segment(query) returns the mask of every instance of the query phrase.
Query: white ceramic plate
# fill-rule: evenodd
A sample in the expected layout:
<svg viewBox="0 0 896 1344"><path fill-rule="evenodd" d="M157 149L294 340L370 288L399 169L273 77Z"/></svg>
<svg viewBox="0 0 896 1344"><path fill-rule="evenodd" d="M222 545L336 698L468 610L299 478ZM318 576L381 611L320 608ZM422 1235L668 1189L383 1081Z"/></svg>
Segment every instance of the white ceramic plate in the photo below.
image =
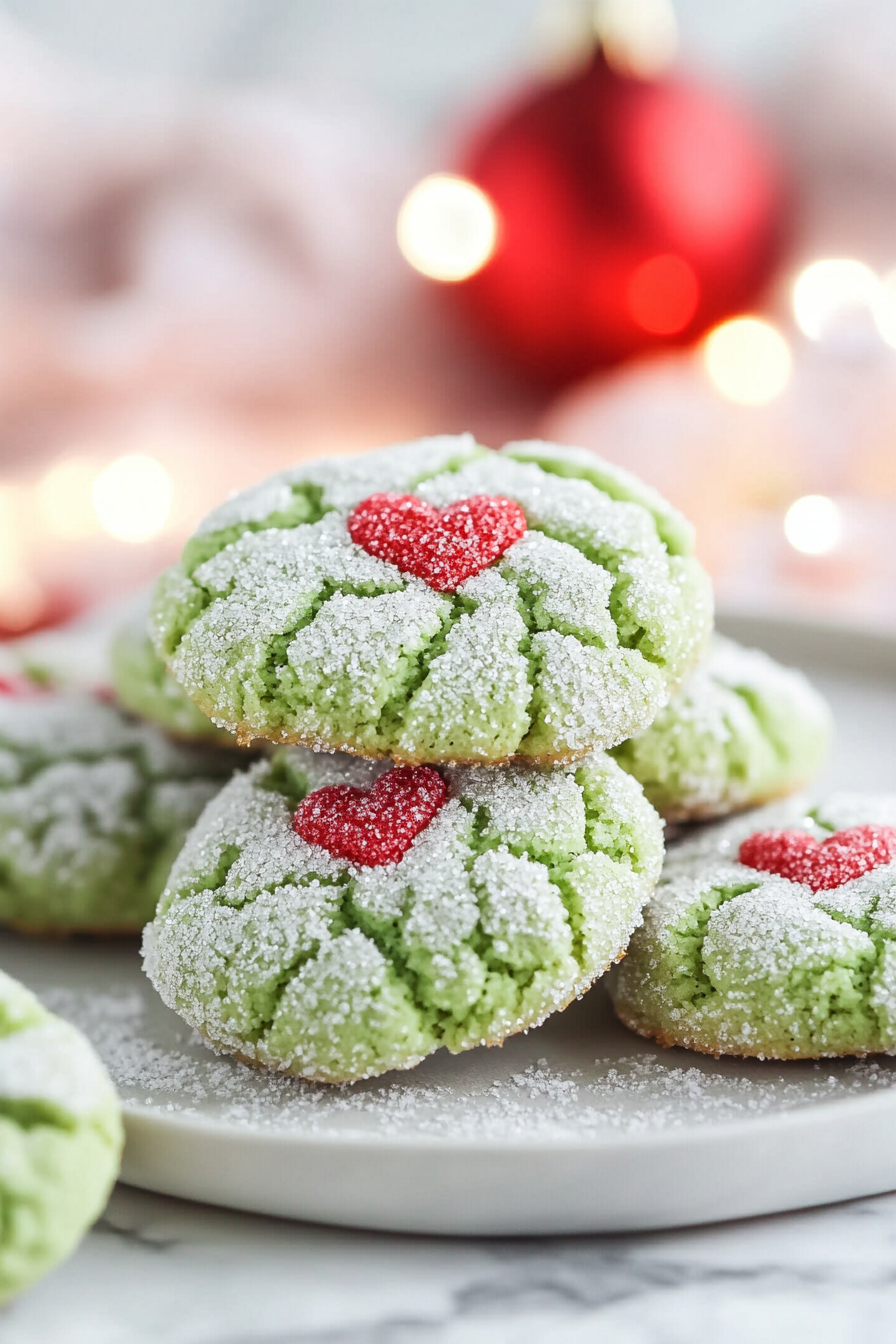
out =
<svg viewBox="0 0 896 1344"><path fill-rule="evenodd" d="M896 1060L782 1064L708 1059L679 1050L661 1051L616 1025L600 987L538 1030L511 1040L500 1050L479 1050L454 1058L442 1052L413 1071L342 1089L315 1087L247 1068L212 1054L158 999L142 975L135 944L40 943L7 935L0 940L0 963L89 1033L109 1065L125 1103L127 1134L123 1179L147 1189L252 1211L373 1228L455 1234L526 1234L640 1229L751 1215L885 1191L896 1186ZM806 626L728 619L727 632L808 670L833 701L839 729L834 762L819 787L896 790L896 639Z"/></svg>

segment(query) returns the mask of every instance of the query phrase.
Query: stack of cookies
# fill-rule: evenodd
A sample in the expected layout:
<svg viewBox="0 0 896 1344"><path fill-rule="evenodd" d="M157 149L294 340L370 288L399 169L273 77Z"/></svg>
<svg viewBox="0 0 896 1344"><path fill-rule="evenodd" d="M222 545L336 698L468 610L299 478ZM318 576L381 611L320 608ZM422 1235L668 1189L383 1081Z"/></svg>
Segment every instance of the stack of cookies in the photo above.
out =
<svg viewBox="0 0 896 1344"><path fill-rule="evenodd" d="M712 635L711 593L685 520L645 485L585 452L532 441L489 451L467 437L442 437L362 456L309 462L231 500L209 517L156 589L149 621L122 629L113 648L110 691L77 694L20 650L0 674L0 921L34 933L144 931L145 968L163 999L217 1048L245 1061L323 1082L347 1082L413 1066L442 1046L454 1052L500 1042L562 1009L611 968L610 991L622 1021L663 1043L717 1053L799 1058L896 1050L896 798L830 797L814 805L790 796L818 769L831 740L828 707L801 675ZM67 1253L100 1208L118 1168L122 1131L115 1091L88 1043L0 972L0 1161L9 1175L2 1211L12 1231L0 1251L0 1303ZM663 825L678 828L664 865Z"/></svg>
<svg viewBox="0 0 896 1344"><path fill-rule="evenodd" d="M489 451L467 436L437 438L366 455L307 463L235 498L210 516L157 587L150 623L156 651L195 706L240 741L281 745L221 791L187 840L144 941L146 969L164 999L220 1051L312 1079L339 1083L412 1066L441 1046L456 1051L501 1041L565 1007L623 955L661 872L662 824L648 797L674 817L716 814L792 787L825 745L827 714L802 681L758 656L745 675L759 695L776 676L786 684L779 700L808 698L808 713L763 714L738 693L734 650L720 643L672 710L669 697L705 653L711 630L711 595L685 519L640 482L585 452L532 441Z"/></svg>
<svg viewBox="0 0 896 1344"><path fill-rule="evenodd" d="M694 556L691 525L650 488L586 451L529 441L490 451L467 436L442 437L366 454L307 462L231 499L208 518L156 587L149 620L121 630L112 653L113 704L10 686L0 698L0 918L31 931L144 931L145 968L162 996L219 1051L307 1078L338 1083L412 1066L441 1046L457 1052L530 1028L586 991L636 941L612 989L624 1021L667 1042L699 1043L641 1007L652 985L665 1003L654 937L664 907L663 822L689 827L793 793L816 771L830 744L829 710L804 677L712 634L711 586Z"/></svg>
<svg viewBox="0 0 896 1344"><path fill-rule="evenodd" d="M411 1066L441 1046L458 1052L532 1027L585 991L624 951L661 870L662 824L636 780L602 752L650 725L703 651L711 628L711 595L683 519L645 486L589 455L540 443L512 444L494 453L467 436L433 439L360 457L308 463L228 502L207 520L156 590L150 624L157 651L198 709L240 740L283 744L219 793L189 837L144 939L146 969L164 999L221 1051L306 1077L335 1083Z"/></svg>

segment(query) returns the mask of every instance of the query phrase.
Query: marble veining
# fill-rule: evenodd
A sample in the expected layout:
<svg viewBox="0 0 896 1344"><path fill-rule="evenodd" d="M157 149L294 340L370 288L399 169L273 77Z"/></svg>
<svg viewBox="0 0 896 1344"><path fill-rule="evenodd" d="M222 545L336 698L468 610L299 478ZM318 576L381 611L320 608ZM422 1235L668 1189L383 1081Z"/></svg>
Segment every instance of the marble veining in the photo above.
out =
<svg viewBox="0 0 896 1344"><path fill-rule="evenodd" d="M890 1342L896 1330L896 1195L739 1223L651 1234L511 1240L438 1239L348 1231L225 1212L118 1187L107 1211L74 1258L0 1315L2 1344L340 1344L549 1344L623 1340L627 1344L693 1344L699 1333L728 1344Z"/></svg>

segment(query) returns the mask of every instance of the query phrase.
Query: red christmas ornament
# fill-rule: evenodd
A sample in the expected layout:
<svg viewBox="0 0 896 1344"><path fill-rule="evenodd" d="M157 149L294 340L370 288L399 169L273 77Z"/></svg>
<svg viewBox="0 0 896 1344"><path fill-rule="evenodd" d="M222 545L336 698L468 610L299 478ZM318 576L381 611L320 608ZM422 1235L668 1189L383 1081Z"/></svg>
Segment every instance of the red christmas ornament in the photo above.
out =
<svg viewBox="0 0 896 1344"><path fill-rule="evenodd" d="M293 828L306 842L321 846L333 855L362 866L381 866L397 862L410 847L415 837L428 826L447 801L448 789L442 777L430 766L399 766L385 773L369 791L346 785L326 786L309 794L298 807L293 820Z"/></svg>
<svg viewBox="0 0 896 1344"><path fill-rule="evenodd" d="M436 591L453 591L467 579L483 570L525 534L527 527L525 515L519 505L505 497L476 496L458 501L440 510L416 496L381 492L365 499L349 515L347 527L352 540L372 555L395 564L401 570L421 578Z"/></svg>
<svg viewBox="0 0 896 1344"><path fill-rule="evenodd" d="M744 866L780 875L792 881L805 884L815 891L833 889L882 865L892 863L896 857L896 829L879 825L865 824L839 831L820 842L805 832L796 830L772 831L757 833L744 840L739 849L739 860Z"/></svg>
<svg viewBox="0 0 896 1344"><path fill-rule="evenodd" d="M785 190L776 157L749 116L723 96L680 76L646 80L618 73L599 55L572 77L535 90L482 130L468 151L460 170L486 193L497 212L499 228L495 252L479 272L454 287L482 333L520 368L556 385L656 346L689 342L722 319L752 305L770 275L783 243Z"/></svg>

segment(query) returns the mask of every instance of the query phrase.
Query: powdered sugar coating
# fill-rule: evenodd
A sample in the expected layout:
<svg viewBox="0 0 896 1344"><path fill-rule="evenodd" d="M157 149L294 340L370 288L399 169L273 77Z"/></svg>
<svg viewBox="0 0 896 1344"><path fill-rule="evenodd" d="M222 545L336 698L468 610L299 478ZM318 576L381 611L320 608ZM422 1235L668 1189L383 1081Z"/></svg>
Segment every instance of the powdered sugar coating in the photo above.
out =
<svg viewBox="0 0 896 1344"><path fill-rule="evenodd" d="M169 869L186 833L205 805L234 770L234 757L216 749L205 751L174 744L154 728L133 722L114 708L89 697L45 694L31 698L0 697L0 920L33 931L137 931L151 915Z"/></svg>
<svg viewBox="0 0 896 1344"><path fill-rule="evenodd" d="M700 857L692 850L689 864L678 863L676 878L657 889L612 988L617 1012L628 1025L667 1044L683 1045L708 1052L779 1058L803 1058L896 1051L896 863L886 863L837 887L813 892L809 886L723 859L749 834L771 828L769 810L715 829L715 850L703 843ZM896 814L896 798L840 794L788 820L787 825L820 839L850 824L891 824Z"/></svg>
<svg viewBox="0 0 896 1344"><path fill-rule="evenodd" d="M588 1142L614 1133L636 1139L650 1132L670 1134L692 1125L708 1128L810 1104L873 1094L896 1086L896 1070L890 1060L742 1066L652 1052L637 1040L621 1043L604 1019L600 987L564 1012L564 1018L479 1059L473 1054L448 1062L436 1056L416 1070L336 1088L323 1087L286 1074L250 1067L207 1050L195 1030L174 1024L149 985L133 989L122 982L114 986L63 984L43 988L44 1001L88 1034L117 1085L127 1112L165 1124L186 1115L225 1128L230 1135L311 1139L388 1146L426 1138L430 1143L489 1145L494 1153L513 1146Z"/></svg>
<svg viewBox="0 0 896 1344"><path fill-rule="evenodd" d="M782 666L763 653L715 635L705 658L648 728L613 750L615 759L641 782L650 801L670 821L706 819L755 805L803 787L822 764L831 744L832 717L825 701L801 672Z"/></svg>
<svg viewBox="0 0 896 1344"><path fill-rule="evenodd" d="M387 450L363 455L317 459L286 470L232 497L210 514L199 526L198 535L204 535L245 523L263 523L275 514L286 515L293 506L296 498L309 485L322 492L328 505L345 513L376 491L399 491L411 487L419 476L442 470L481 453L471 433L454 436L435 436L394 446Z"/></svg>
<svg viewBox="0 0 896 1344"><path fill-rule="evenodd" d="M0 971L0 1207L4 1213L0 1241L0 1304L69 1253L101 1210L118 1169L123 1138L116 1091L91 1045L73 1026L50 1015L22 985Z"/></svg>
<svg viewBox="0 0 896 1344"><path fill-rule="evenodd" d="M534 462L543 469L562 476L589 481L613 499L638 503L653 515L660 538L668 547L671 554L690 554L694 547L694 527L688 519L656 490L622 467L598 457L589 449L552 443L540 439L509 442L501 451L516 460Z"/></svg>
<svg viewBox="0 0 896 1344"><path fill-rule="evenodd" d="M215 742L230 749L236 746L233 736L218 728L197 708L174 679L156 653L147 631L147 611L142 609L116 631L110 647L110 668L112 684L117 701L126 711L154 724L177 739L202 743Z"/></svg>
<svg viewBox="0 0 896 1344"><path fill-rule="evenodd" d="M77 1031L58 1019L49 1019L0 1039L0 1098L4 1101L38 1101L74 1117L83 1118L109 1104L115 1096L109 1080L92 1049Z"/></svg>
<svg viewBox="0 0 896 1344"><path fill-rule="evenodd" d="M659 871L662 853L661 824L633 781L601 755L552 772L456 767L445 772L450 798L397 864L359 868L296 836L291 823L296 802L345 765L344 782L372 783L383 767L291 749L239 776L211 802L184 846L144 942L145 968L164 1000L220 1050L319 1081L347 1081L413 1065L442 1045L455 1052L498 1040L538 1023L584 990L623 950Z"/></svg>
<svg viewBox="0 0 896 1344"><path fill-rule="evenodd" d="M515 758L565 762L618 742L651 721L674 685L698 658L712 621L708 582L690 552L690 539L657 498L590 457L593 474L615 491L615 497L586 478L580 450L553 449L552 464L563 462L576 479L512 456L526 445L489 453L466 435L428 440L366 455L302 464L227 503L207 521L157 588L152 620L154 642L180 685L205 714L246 741L253 736L415 763L457 761L492 763ZM348 513L360 500L380 491L412 493L439 508L475 495L505 496L522 506L530 530L490 567L444 595L354 545L345 526Z"/></svg>

